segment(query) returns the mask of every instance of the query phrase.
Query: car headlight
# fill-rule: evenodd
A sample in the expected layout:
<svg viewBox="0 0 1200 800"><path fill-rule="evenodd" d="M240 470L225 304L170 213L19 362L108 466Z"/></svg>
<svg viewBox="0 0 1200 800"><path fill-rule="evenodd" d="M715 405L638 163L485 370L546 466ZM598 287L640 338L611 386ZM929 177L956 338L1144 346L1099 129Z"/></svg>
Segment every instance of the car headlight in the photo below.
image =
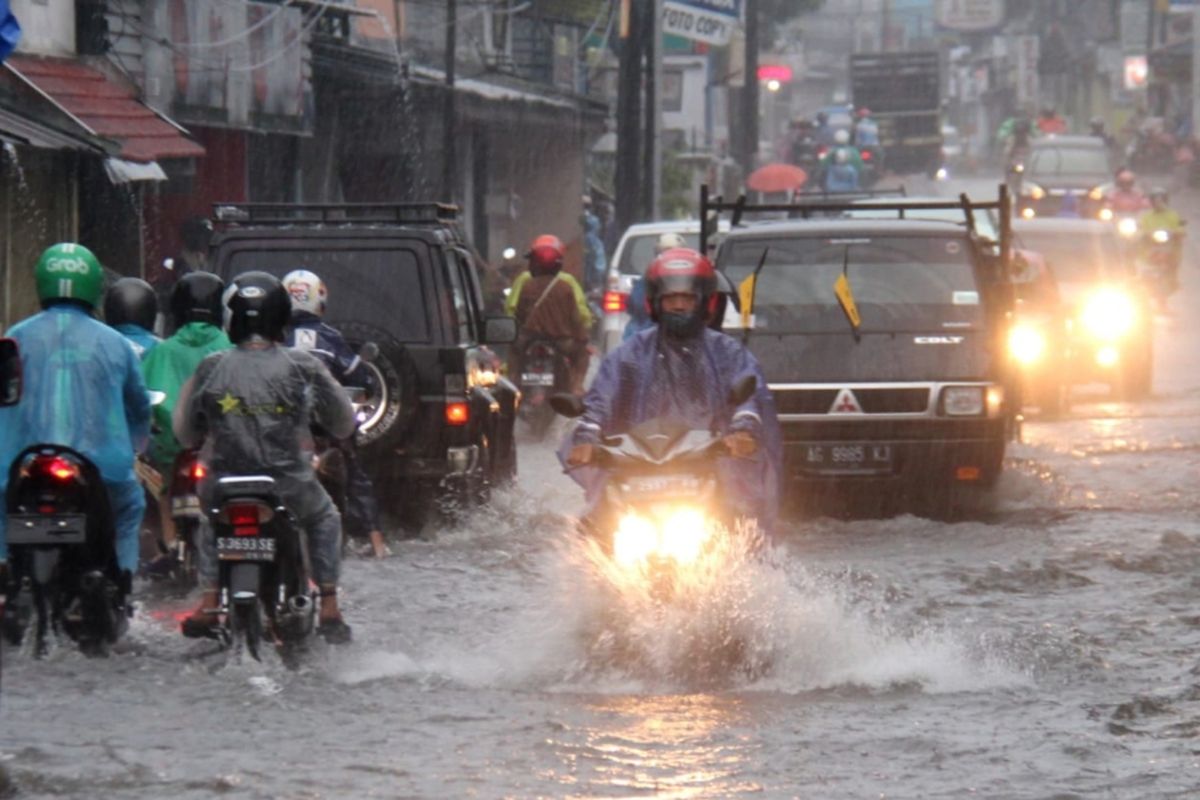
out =
<svg viewBox="0 0 1200 800"><path fill-rule="evenodd" d="M1128 334L1133 328L1137 315L1136 307L1129 296L1115 289L1103 289L1088 299L1082 310L1081 321L1088 332L1097 339L1109 341L1121 338Z"/></svg>
<svg viewBox="0 0 1200 800"><path fill-rule="evenodd" d="M946 387L942 393L942 406L945 414L949 416L979 416L983 414L985 407L985 393L983 387L970 386L968 387Z"/></svg>
<svg viewBox="0 0 1200 800"><path fill-rule="evenodd" d="M1031 207L1026 207L1021 210L1021 216L1023 219L1030 220L1036 218L1036 211Z"/></svg>
<svg viewBox="0 0 1200 800"><path fill-rule="evenodd" d="M1042 187L1036 184L1029 184L1027 187L1027 193L1032 200L1037 201L1043 200L1047 193Z"/></svg>
<svg viewBox="0 0 1200 800"><path fill-rule="evenodd" d="M1088 193L1088 198L1094 201L1102 200L1104 196L1104 191L1102 187L1098 186L1091 189Z"/></svg>
<svg viewBox="0 0 1200 800"><path fill-rule="evenodd" d="M1108 222L1112 220L1114 216L1114 213L1111 208L1102 208L1098 213L1098 219L1101 221Z"/></svg>
<svg viewBox="0 0 1200 800"><path fill-rule="evenodd" d="M1042 332L1033 326L1025 325L1017 325L1009 333L1009 351L1013 358L1022 365L1032 365L1042 360L1046 350L1046 340Z"/></svg>
<svg viewBox="0 0 1200 800"><path fill-rule="evenodd" d="M1155 243L1161 244L1165 244L1169 242L1171 237L1168 231L1159 229L1161 230L1155 230L1152 234L1152 238Z"/></svg>
<svg viewBox="0 0 1200 800"><path fill-rule="evenodd" d="M1120 220L1117 225L1118 232L1122 237L1130 238L1136 235L1138 231L1138 225L1136 220L1131 217L1125 217Z"/></svg>
<svg viewBox="0 0 1200 800"><path fill-rule="evenodd" d="M949 177L949 173L946 167L942 166L943 167L939 167L935 174L935 179L939 181L946 181Z"/></svg>

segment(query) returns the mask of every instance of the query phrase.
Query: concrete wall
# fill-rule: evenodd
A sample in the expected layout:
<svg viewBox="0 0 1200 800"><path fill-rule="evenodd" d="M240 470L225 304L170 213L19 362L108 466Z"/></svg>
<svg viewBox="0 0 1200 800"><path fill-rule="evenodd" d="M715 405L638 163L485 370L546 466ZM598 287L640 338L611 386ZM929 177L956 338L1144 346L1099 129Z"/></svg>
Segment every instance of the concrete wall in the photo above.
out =
<svg viewBox="0 0 1200 800"><path fill-rule="evenodd" d="M43 55L69 56L75 54L75 0L11 0L10 9L17 18L23 33L17 50L21 52Z"/></svg>

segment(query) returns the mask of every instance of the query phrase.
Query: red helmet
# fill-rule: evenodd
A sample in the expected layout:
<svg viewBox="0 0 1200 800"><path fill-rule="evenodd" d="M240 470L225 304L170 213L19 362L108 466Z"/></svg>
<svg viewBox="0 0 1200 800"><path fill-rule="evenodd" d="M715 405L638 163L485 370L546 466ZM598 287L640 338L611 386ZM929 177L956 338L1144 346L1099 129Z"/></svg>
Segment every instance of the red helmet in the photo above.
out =
<svg viewBox="0 0 1200 800"><path fill-rule="evenodd" d="M659 321L660 301L664 295L689 293L697 295L706 316L714 313L718 298L716 272L710 260L698 252L689 248L673 248L663 252L648 267L645 276L647 312L655 322Z"/></svg>
<svg viewBox="0 0 1200 800"><path fill-rule="evenodd" d="M560 239L552 235L543 235L536 238L531 245L528 255L531 271L538 273L550 273L557 272L562 268L565 256L565 248Z"/></svg>
<svg viewBox="0 0 1200 800"><path fill-rule="evenodd" d="M857 116L862 119L871 115L870 109L864 106L865 107L860 107L857 111Z"/></svg>

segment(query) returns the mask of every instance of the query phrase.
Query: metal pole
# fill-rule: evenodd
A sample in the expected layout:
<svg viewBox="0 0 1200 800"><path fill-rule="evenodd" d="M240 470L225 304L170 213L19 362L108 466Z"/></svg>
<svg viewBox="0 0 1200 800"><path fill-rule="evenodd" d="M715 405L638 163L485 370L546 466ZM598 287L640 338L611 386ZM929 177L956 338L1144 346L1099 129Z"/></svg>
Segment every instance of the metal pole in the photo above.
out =
<svg viewBox="0 0 1200 800"><path fill-rule="evenodd" d="M455 73L456 61L457 26L457 0L446 0L446 10L447 18L445 48L445 94L443 108L443 130L442 199L447 202L455 202L457 198L456 148L457 128Z"/></svg>
<svg viewBox="0 0 1200 800"><path fill-rule="evenodd" d="M624 34L620 42L617 109L617 158L615 182L616 197L615 202L618 228L623 231L637 220L642 212L641 192L642 188L642 164L641 151L643 142L642 117L642 68L641 5L626 1L622 8L622 19Z"/></svg>
<svg viewBox="0 0 1200 800"><path fill-rule="evenodd" d="M647 94L648 119L647 128L650 133L649 151L651 166L649 178L650 184L647 201L649 210L648 215L650 219L661 219L662 169L663 164L662 133L662 114L663 38L662 32L663 0L654 0L652 8L653 19L648 27L650 32L650 42L647 48L647 55L651 62Z"/></svg>
<svg viewBox="0 0 1200 800"><path fill-rule="evenodd" d="M1194 139L1200 136L1200 5L1193 7L1192 36L1192 57L1191 88L1192 108L1191 112L1192 128L1192 138Z"/></svg>
<svg viewBox="0 0 1200 800"><path fill-rule="evenodd" d="M745 60L742 114L743 129L741 163L745 176L754 171L759 139L759 98L760 94L758 77L759 59L759 27L758 0L746 0L745 18Z"/></svg>

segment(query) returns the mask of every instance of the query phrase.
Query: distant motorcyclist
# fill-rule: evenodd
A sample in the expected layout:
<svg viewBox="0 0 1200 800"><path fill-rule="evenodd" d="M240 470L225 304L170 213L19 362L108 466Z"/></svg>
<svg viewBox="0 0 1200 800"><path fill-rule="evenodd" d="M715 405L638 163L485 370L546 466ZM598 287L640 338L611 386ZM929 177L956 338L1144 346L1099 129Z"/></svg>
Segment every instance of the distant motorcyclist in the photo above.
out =
<svg viewBox="0 0 1200 800"><path fill-rule="evenodd" d="M812 122L804 118L800 118L793 121L790 126L791 134L788 149L788 160L793 164L814 173L819 158L818 145Z"/></svg>
<svg viewBox="0 0 1200 800"><path fill-rule="evenodd" d="M629 338L639 332L655 325L646 303L646 283L643 269L642 274L634 280L628 300L627 306L630 318L623 332L623 340ZM670 249L686 247L686 242L680 234L672 232L668 232L660 235L655 245L654 251L655 257Z"/></svg>
<svg viewBox="0 0 1200 800"><path fill-rule="evenodd" d="M1114 187L1107 195L1105 199L1106 204L1114 213L1121 214L1139 213L1151 207L1151 203L1144 193L1137 186L1137 176L1133 171L1127 168L1120 168L1115 175Z"/></svg>
<svg viewBox="0 0 1200 800"><path fill-rule="evenodd" d="M1149 196L1152 207L1139 218L1139 229L1143 235L1143 249L1147 251L1157 244L1153 239L1156 231L1164 231L1170 234L1169 244L1170 250L1170 272L1168 278L1168 290L1172 292L1178 288L1178 272L1183 253L1183 239L1187 222L1173 209L1169 205L1169 193L1165 188L1153 187Z"/></svg>
<svg viewBox="0 0 1200 800"><path fill-rule="evenodd" d="M656 326L632 337L606 356L584 400L587 410L565 442L559 456L586 491L591 509L600 500L606 475L592 464L595 446L604 437L620 434L652 418L669 417L689 427L720 431L733 459L725 459L721 467L722 483L737 514L756 518L768 529L774 520L778 499L781 445L779 425L763 372L753 355L735 339L706 327L718 303L716 274L708 258L689 248L674 248L659 255L646 272L647 302ZM735 383L749 374L759 381L756 394L737 408L729 408L727 398Z"/></svg>
<svg viewBox="0 0 1200 800"><path fill-rule="evenodd" d="M286 346L306 350L321 359L337 381L342 385L370 389L374 383L372 375L360 356L348 345L339 330L323 322L328 296L327 288L320 277L311 271L300 269L287 273L281 283L291 299L292 309L290 323L284 342ZM344 513L347 529L366 536L376 557L383 558L388 550L381 528L377 500L372 482L359 463L354 436L338 442L345 460L347 476L346 508Z"/></svg>
<svg viewBox="0 0 1200 800"><path fill-rule="evenodd" d="M584 273L585 283L589 291L602 291L607 277L607 257L601 235L601 221L593 211L590 196L584 194L581 220L584 236Z"/></svg>
<svg viewBox="0 0 1200 800"><path fill-rule="evenodd" d="M182 386L193 374L203 359L212 353L230 349L233 345L221 327L223 314L221 297L225 289L224 280L209 272L192 272L180 277L171 290L169 310L175 331L143 361L142 369L148 389L164 393L165 399L153 409L154 430L147 453L148 461L160 475L170 476L177 457L183 449L173 432L172 421ZM169 570L173 562L170 554L176 540L176 531L170 505L160 499L159 505L161 541L159 557L147 568L153 573ZM170 481L164 481L163 492L168 491Z"/></svg>
<svg viewBox="0 0 1200 800"><path fill-rule="evenodd" d="M115 282L105 293L103 304L103 315L106 323L124 335L133 346L139 358L144 360L161 341L153 332L158 314L158 301L156 292L150 284L138 278L124 277Z"/></svg>
<svg viewBox="0 0 1200 800"><path fill-rule="evenodd" d="M878 124L872 119L870 110L864 106L857 110L857 116L853 131L853 144L858 148L877 148L880 144Z"/></svg>
<svg viewBox="0 0 1200 800"><path fill-rule="evenodd" d="M853 164L850 154L846 148L839 148L832 151L831 163L827 163L824 169L824 190L831 193L838 193L855 192L861 190L860 177L860 169Z"/></svg>
<svg viewBox="0 0 1200 800"><path fill-rule="evenodd" d="M289 296L278 279L264 272L247 272L233 279L224 294L229 336L237 348L207 357L182 389L174 421L175 434L184 446L203 446L201 457L209 471L199 488L204 508L210 509L213 489L219 478L235 475L268 475L274 479L279 496L308 539L312 570L321 598L318 631L330 643L348 643L352 635L338 608L337 589L340 565L341 520L334 504L315 476L312 465L310 425L316 424L340 440L352 435L355 425L353 409L345 393L319 359L307 352L281 346L292 307ZM219 622L211 610L218 605L215 542L210 528L197 544L198 570L204 593L200 608L182 622L184 636L205 638Z"/></svg>
<svg viewBox="0 0 1200 800"><path fill-rule="evenodd" d="M1040 133L1044 135L1059 135L1068 133L1068 125L1065 119L1060 116L1054 106L1050 105L1046 105L1042 109L1039 114L1037 122L1037 127Z"/></svg>
<svg viewBox="0 0 1200 800"><path fill-rule="evenodd" d="M563 270L566 249L557 237L545 235L534 240L528 253L529 270L518 277L506 303L506 310L516 318L519 328L518 338L512 350L512 374L520 376L520 360L525 348L535 339L551 339L570 366L570 391L581 394L589 360L588 343L593 317L578 282Z"/></svg>
<svg viewBox="0 0 1200 800"><path fill-rule="evenodd" d="M212 221L203 216L188 217L181 225L179 233L181 248L178 254L163 261L160 270L151 280L159 294L160 306L165 309L168 305L172 290L176 283L185 276L194 272L208 271L208 251L214 229Z"/></svg>
<svg viewBox="0 0 1200 800"><path fill-rule="evenodd" d="M1102 140L1111 155L1117 154L1117 145L1115 137L1107 131L1105 120L1100 117L1093 117L1089 122L1089 135Z"/></svg>
<svg viewBox="0 0 1200 800"><path fill-rule="evenodd" d="M107 490L116 534L115 557L126 595L130 590L132 575L138 564L139 530L145 508L145 496L134 474L134 452L143 446L149 430L150 404L137 355L124 336L92 317L103 287L103 267L88 248L72 243L59 243L45 250L35 266L36 289L43 311L15 325L7 334L18 341L23 367L23 398L17 406L0 408L0 498L4 497L9 477L9 465L24 448L41 443L67 446L79 452L97 467ZM7 560L6 516L0 513L0 566Z"/></svg>
<svg viewBox="0 0 1200 800"><path fill-rule="evenodd" d="M815 117L815 138L818 145L827 147L834 145L836 129L830 124L828 114L823 111L819 111Z"/></svg>

